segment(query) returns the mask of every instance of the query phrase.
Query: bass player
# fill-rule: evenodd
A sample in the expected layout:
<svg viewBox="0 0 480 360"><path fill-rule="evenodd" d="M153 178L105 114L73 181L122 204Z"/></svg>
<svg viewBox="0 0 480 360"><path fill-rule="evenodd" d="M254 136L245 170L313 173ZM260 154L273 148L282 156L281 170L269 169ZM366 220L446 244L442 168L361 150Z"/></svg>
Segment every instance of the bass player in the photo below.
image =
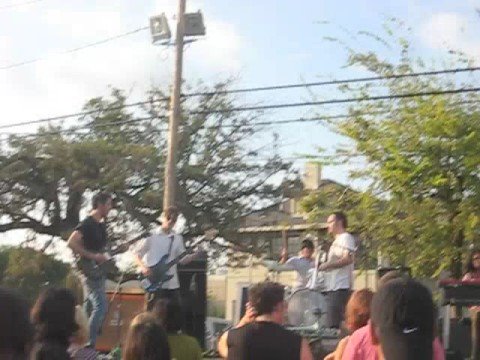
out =
<svg viewBox="0 0 480 360"><path fill-rule="evenodd" d="M92 260L97 264L101 264L109 260L108 256L103 253L107 245L107 234L105 220L112 207L112 194L101 192L95 195L92 200L92 210L89 215L77 226L69 238L67 245L75 254L84 259ZM101 327L107 311L107 301L105 288L106 280L106 274L101 273L95 275L80 269L84 296L84 305L86 313L89 314L89 328L90 332L89 347L95 347L96 339Z"/></svg>
<svg viewBox="0 0 480 360"><path fill-rule="evenodd" d="M156 233L138 242L131 250L133 254L140 271L146 276L151 275L151 267L158 263L163 256L168 255L168 261L174 260L185 252L185 248L182 236L174 232L173 228L176 223L179 214L176 207L169 207L164 212L160 218L161 224L160 230ZM177 270L177 266L174 265L168 270L167 275L172 275L172 278L162 284L160 289L147 295L147 310L152 309L156 301L161 298L166 298L181 304L179 288L180 287ZM185 256L180 261L181 264L186 264L198 257L198 253Z"/></svg>

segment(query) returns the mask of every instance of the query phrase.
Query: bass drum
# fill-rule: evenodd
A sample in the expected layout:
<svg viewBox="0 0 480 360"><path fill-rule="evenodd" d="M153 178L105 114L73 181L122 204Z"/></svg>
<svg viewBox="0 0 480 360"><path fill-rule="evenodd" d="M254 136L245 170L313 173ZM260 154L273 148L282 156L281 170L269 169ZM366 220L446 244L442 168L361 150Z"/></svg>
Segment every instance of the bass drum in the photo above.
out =
<svg viewBox="0 0 480 360"><path fill-rule="evenodd" d="M287 301L288 307L288 325L294 327L310 327L318 325L319 328L324 327L324 316L326 309L326 301L324 296L320 292L307 288L303 288L293 292Z"/></svg>

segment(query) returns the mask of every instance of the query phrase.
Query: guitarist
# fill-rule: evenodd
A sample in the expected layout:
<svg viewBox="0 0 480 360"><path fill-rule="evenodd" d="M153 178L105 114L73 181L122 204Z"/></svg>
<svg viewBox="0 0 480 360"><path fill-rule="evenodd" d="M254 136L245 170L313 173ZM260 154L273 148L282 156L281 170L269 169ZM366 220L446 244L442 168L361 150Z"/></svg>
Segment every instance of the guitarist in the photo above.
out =
<svg viewBox="0 0 480 360"><path fill-rule="evenodd" d="M92 200L92 210L88 216L75 228L68 241L67 246L77 255L83 258L94 260L97 264L101 264L109 259L103 252L107 242L107 234L105 220L112 207L112 194L101 192L95 195ZM94 277L85 273L81 275L84 293L84 306L86 311L89 316L89 327L90 333L89 346L95 347L96 339L107 311L107 301L105 288L106 280L106 274Z"/></svg>
<svg viewBox="0 0 480 360"><path fill-rule="evenodd" d="M168 262L185 252L185 248L182 236L173 232L173 228L178 218L178 211L176 207L170 207L165 210L160 219L161 225L159 232L147 238L140 241L132 250L137 264L141 272L146 276L150 275L151 271L150 267L156 264L163 256L168 254ZM173 265L166 273L173 276L170 280L162 284L161 288L147 297L147 309L150 310L158 299L163 298L167 298L180 304L179 279L178 280L177 266ZM184 257L179 263L186 264L197 257L193 254Z"/></svg>

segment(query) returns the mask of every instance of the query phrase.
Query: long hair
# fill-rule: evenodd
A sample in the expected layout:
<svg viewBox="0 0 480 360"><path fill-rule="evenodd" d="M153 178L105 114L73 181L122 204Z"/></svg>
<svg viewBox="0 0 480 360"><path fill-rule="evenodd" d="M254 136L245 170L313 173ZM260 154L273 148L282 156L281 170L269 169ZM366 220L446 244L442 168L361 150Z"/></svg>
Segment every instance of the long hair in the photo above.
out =
<svg viewBox="0 0 480 360"><path fill-rule="evenodd" d="M90 335L88 318L84 310L80 305L76 305L75 310L75 321L78 326L78 330L73 334L72 343L76 343L78 345L84 346L88 343Z"/></svg>
<svg viewBox="0 0 480 360"><path fill-rule="evenodd" d="M75 321L75 297L71 291L63 288L59 289L50 288L42 292L38 298L31 311L31 320L35 327L35 340L39 342L48 341L54 342L66 347L68 347L70 337L78 330L78 326Z"/></svg>
<svg viewBox="0 0 480 360"><path fill-rule="evenodd" d="M136 360L140 359L145 360L170 360L170 351L166 334L164 330L157 320L151 315L140 314L133 321L128 331L125 343L123 358L123 360Z"/></svg>
<svg viewBox="0 0 480 360"><path fill-rule="evenodd" d="M478 271L474 268L473 263L473 259L476 254L480 254L480 248L474 248L470 253L466 264L465 265L465 270L464 274L469 273L475 272Z"/></svg>
<svg viewBox="0 0 480 360"><path fill-rule="evenodd" d="M22 297L8 289L0 288L0 358L8 354L13 356L13 359L26 359L32 343L33 335L33 328L30 322L27 303Z"/></svg>
<svg viewBox="0 0 480 360"><path fill-rule="evenodd" d="M346 306L345 315L345 324L348 330L352 332L366 325L370 317L370 306L374 295L372 291L368 289L361 289L353 292Z"/></svg>

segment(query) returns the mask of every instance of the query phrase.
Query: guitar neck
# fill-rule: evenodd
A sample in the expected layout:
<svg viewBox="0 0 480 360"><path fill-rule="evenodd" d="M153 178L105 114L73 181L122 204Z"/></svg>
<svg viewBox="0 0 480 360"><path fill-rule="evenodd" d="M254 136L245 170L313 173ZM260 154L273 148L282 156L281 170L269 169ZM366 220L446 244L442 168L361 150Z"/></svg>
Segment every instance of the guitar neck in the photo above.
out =
<svg viewBox="0 0 480 360"><path fill-rule="evenodd" d="M149 233L145 232L140 235L118 246L120 247L115 249L109 252L112 256L120 254L126 251L127 251L128 248L130 246L141 239L145 237ZM128 247L124 249L121 247L126 247L124 246Z"/></svg>
<svg viewBox="0 0 480 360"><path fill-rule="evenodd" d="M174 259L168 262L167 265L169 267L170 267L177 264L186 256L190 253L189 251L185 251Z"/></svg>

